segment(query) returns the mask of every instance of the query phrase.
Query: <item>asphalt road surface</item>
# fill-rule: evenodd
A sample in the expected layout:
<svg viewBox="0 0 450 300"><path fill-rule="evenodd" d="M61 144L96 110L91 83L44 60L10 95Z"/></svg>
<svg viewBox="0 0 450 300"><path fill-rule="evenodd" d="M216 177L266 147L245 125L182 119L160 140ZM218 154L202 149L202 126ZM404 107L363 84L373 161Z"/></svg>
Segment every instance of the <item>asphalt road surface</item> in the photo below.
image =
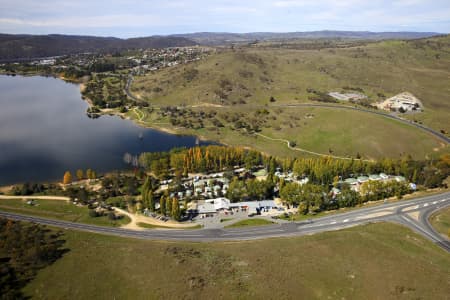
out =
<svg viewBox="0 0 450 300"><path fill-rule="evenodd" d="M450 205L450 192L442 194L386 204L382 204L372 207L357 209L349 212L337 214L306 221L254 227L226 229L171 230L155 229L132 230L128 229L106 227L48 219L5 212L0 211L0 216L16 220L26 221L68 229L85 231L126 237L159 240L192 241L199 242L245 240L259 239L273 237L283 237L307 235L321 232L330 231L372 222L386 221L399 223L411 228L416 232L424 236L450 253L450 241L435 231L428 221L429 216L435 211Z"/></svg>

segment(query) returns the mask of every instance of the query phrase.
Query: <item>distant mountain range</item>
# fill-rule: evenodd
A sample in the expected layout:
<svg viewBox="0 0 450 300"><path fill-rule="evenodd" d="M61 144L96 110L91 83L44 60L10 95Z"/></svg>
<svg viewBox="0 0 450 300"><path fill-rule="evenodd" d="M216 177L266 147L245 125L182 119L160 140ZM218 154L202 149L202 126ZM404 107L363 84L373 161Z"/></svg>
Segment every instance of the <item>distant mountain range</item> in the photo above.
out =
<svg viewBox="0 0 450 300"><path fill-rule="evenodd" d="M378 40L387 39L409 39L424 38L432 36L439 35L439 33L429 32L374 32L352 31L316 31L312 32L295 32L281 33L265 32L243 33L224 33L206 32L186 34L179 34L164 36L155 36L136 38L123 39L111 37L78 36L54 34L52 35L22 35L0 34L0 61L8 61L70 54L88 52L107 52L118 51L126 49L149 48L158 48L192 46L197 44L204 45L221 45L233 43L242 43L251 42L256 40L261 41L277 40L300 39L337 38Z"/></svg>
<svg viewBox="0 0 450 300"><path fill-rule="evenodd" d="M0 61L15 60L54 56L78 53L91 52L109 52L127 49L150 48L159 48L174 47L191 46L197 43L184 37L166 36L155 36L138 38L122 39L111 37L78 36L64 35L18 35L0 34Z"/></svg>
<svg viewBox="0 0 450 300"><path fill-rule="evenodd" d="M323 31L299 32L290 32L280 33L268 32L236 33L221 33L201 32L197 33L172 35L178 37L183 37L194 41L200 44L209 45L219 45L223 44L248 42L257 40L260 41L281 40L298 39L315 39L334 38L357 39L373 40L396 39L410 39L425 38L441 34L434 32L380 32L358 31L333 31L325 30Z"/></svg>

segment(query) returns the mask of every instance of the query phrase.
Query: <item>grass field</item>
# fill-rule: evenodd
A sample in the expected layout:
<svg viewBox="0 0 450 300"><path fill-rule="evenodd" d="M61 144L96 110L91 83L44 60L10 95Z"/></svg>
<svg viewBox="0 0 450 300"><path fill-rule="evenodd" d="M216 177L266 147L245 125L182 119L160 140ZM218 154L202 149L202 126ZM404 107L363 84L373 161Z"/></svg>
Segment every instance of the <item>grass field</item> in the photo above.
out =
<svg viewBox="0 0 450 300"><path fill-rule="evenodd" d="M257 218L253 218L255 219L248 219L242 220L224 227L227 228L234 228L243 227L254 226L269 225L275 223L268 220Z"/></svg>
<svg viewBox="0 0 450 300"><path fill-rule="evenodd" d="M450 292L450 256L442 249L408 229L395 224L379 223L305 237L271 239L243 242L221 243L185 243L146 241L69 231L65 232L66 246L71 250L54 264L38 273L37 277L23 291L35 299L232 299L437 299L447 299Z"/></svg>
<svg viewBox="0 0 450 300"><path fill-rule="evenodd" d="M297 156L302 154L288 149L284 144L273 141L256 140L242 130L233 129L235 121L225 120L226 116L253 124L263 119L268 119L261 124L262 133L296 141L300 148L325 154L331 150L336 156L355 156L358 152L367 158L394 157L406 152L419 159L437 151L449 151L439 141L417 129L382 117L354 111L317 108L276 108L277 105L311 102L309 88L321 92L340 91L345 87L361 88L371 101L377 101L404 91L409 91L421 99L425 107L425 112L404 117L422 122L435 129L450 132L450 105L447 82L450 75L450 36L414 41L387 41L342 49L302 50L281 49L273 47L243 47L236 50L221 50L202 61L187 65L170 68L135 78L131 88L133 94L157 107L170 105L187 107L194 112L215 112L217 119L224 124L224 128L217 128L203 117L205 128L190 128L182 126L171 126L169 118L159 117L156 109L153 113L147 112L143 121L144 125L167 128L183 133L197 134L206 138L233 145L250 146L268 153L281 156ZM255 115L256 111L264 108L270 112L268 116ZM196 123L198 117L184 119ZM137 118L136 113L129 113L130 118ZM306 117L310 112L314 114L313 118ZM268 101L273 96L276 102Z"/></svg>
<svg viewBox="0 0 450 300"><path fill-rule="evenodd" d="M107 216L95 217L90 217L88 213L89 212L87 207L81 207L65 201L53 200L35 200L36 205L28 205L25 200L11 199L2 199L0 202L0 210L22 214L31 215L53 219L75 222L97 225L104 226L120 226L128 223L132 220L125 216L119 220L110 220Z"/></svg>
<svg viewBox="0 0 450 300"><path fill-rule="evenodd" d="M450 207L446 207L446 208L439 211L434 214L430 217L430 221L433 227L440 233L450 239Z"/></svg>

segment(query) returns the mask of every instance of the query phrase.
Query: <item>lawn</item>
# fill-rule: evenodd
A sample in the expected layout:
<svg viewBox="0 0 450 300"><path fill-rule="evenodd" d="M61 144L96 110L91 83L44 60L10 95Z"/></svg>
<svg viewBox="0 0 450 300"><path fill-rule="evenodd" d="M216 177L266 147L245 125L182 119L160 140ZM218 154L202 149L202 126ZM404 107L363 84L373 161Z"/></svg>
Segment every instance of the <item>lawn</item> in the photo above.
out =
<svg viewBox="0 0 450 300"><path fill-rule="evenodd" d="M433 214L430 218L430 222L435 229L440 233L450 239L450 206L447 207Z"/></svg>
<svg viewBox="0 0 450 300"><path fill-rule="evenodd" d="M65 201L53 200L35 200L35 205L28 205L26 200L14 199L0 199L0 210L16 213L36 216L67 221L90 224L104 226L113 226L115 227L127 224L132 220L125 216L119 220L110 220L107 216L95 217L90 217L88 208L84 206L79 206Z"/></svg>
<svg viewBox="0 0 450 300"><path fill-rule="evenodd" d="M241 227L254 226L269 225L274 223L274 222L264 219L256 218L252 218L254 219L248 219L242 220L224 227L227 228L234 228Z"/></svg>
<svg viewBox="0 0 450 300"><path fill-rule="evenodd" d="M378 223L304 237L270 239L242 242L204 243L161 242L122 238L75 231L65 231L65 246L71 250L52 265L40 271L35 279L23 291L36 299L237 299L449 299L450 257L448 253L409 229L401 226L387 223Z"/></svg>

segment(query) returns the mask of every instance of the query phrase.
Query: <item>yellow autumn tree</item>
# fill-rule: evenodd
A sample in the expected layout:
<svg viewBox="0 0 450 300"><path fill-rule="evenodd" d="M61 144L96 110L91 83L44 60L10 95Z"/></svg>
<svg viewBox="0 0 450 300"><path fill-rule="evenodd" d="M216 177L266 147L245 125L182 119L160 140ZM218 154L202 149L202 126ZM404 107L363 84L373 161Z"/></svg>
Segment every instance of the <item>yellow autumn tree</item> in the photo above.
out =
<svg viewBox="0 0 450 300"><path fill-rule="evenodd" d="M76 175L78 180L82 180L84 176L84 173L82 169L78 169L76 172Z"/></svg>
<svg viewBox="0 0 450 300"><path fill-rule="evenodd" d="M66 171L63 178L63 184L70 184L72 181L72 176L70 172L68 171Z"/></svg>

